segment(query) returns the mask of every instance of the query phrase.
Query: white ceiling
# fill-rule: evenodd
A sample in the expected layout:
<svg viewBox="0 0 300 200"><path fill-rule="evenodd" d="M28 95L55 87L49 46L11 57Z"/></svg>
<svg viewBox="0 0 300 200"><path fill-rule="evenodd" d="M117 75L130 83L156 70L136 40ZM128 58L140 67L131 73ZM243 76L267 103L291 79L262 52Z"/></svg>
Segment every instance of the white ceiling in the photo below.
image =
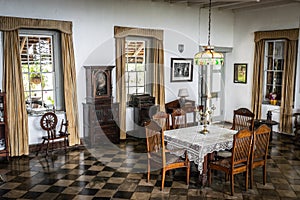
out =
<svg viewBox="0 0 300 200"><path fill-rule="evenodd" d="M273 7L295 3L300 4L300 0L212 0L212 8L214 8L222 10L243 10L258 9L270 7ZM172 4L184 4L188 6L194 7L207 8L209 5L209 0L148 0L146 1L161 2L166 2Z"/></svg>

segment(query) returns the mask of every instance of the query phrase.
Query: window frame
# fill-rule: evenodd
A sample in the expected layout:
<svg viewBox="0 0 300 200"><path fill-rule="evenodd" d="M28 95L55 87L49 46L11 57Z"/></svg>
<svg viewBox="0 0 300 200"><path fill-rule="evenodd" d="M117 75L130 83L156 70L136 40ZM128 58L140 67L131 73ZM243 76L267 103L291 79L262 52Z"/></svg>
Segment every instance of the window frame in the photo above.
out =
<svg viewBox="0 0 300 200"><path fill-rule="evenodd" d="M153 39L148 37L131 36L127 36L126 38L125 36L125 43L127 43L127 41L134 41L139 42L137 41L142 41L145 43L144 52L144 62L145 69L144 74L145 72L144 89L144 93L148 93L148 94L152 95L151 87L151 83L153 78L153 76L151 72L152 71L150 65L152 59L153 62L153 54L151 48L152 50ZM126 95L127 99L126 102L128 103L132 94L138 94L136 93L129 94L129 82L125 82L126 86ZM125 70L125 76L128 76L127 65L127 59L126 57ZM126 51L126 45L125 47L125 53ZM136 72L140 72L142 71L138 71Z"/></svg>
<svg viewBox="0 0 300 200"><path fill-rule="evenodd" d="M65 111L64 96L64 88L59 86L63 85L63 68L62 64L61 47L61 41L60 34L58 31L52 30L46 30L26 29L20 29L19 32L19 36L23 35L44 36L51 36L52 38L52 43L53 51L52 55L53 57L54 83L53 81L54 104L55 110ZM29 109L34 110L31 106L31 104ZM24 90L23 88L23 92L25 92Z"/></svg>
<svg viewBox="0 0 300 200"><path fill-rule="evenodd" d="M285 55L285 48L286 40L284 39L270 39L264 41L265 45L264 56L264 71L263 98L263 102L266 104L279 105L282 103L281 102L283 79L285 71L285 65L286 60ZM271 101L270 97L275 89L279 87L281 87L280 96L281 97L276 96L276 101ZM277 56L276 54L278 54L276 51L276 43L282 43L281 55ZM278 60L282 60L281 67L282 65L282 69L280 70L274 68L275 66L275 62L276 60L278 64ZM274 77L276 73L281 73L281 79L280 83L276 83L276 79L279 77L275 78ZM273 46L272 55L268 55L269 51L269 43L273 43ZM268 73L272 73L272 83L268 84ZM271 58L272 60L272 69L268 69L269 59ZM267 92L268 85L273 85L272 86L272 92Z"/></svg>

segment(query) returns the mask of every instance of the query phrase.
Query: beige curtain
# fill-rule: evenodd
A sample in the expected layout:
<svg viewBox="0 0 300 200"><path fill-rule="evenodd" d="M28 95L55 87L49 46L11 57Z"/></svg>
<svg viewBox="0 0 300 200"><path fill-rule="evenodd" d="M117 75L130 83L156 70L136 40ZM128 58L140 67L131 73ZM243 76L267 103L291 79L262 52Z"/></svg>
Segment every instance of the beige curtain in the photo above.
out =
<svg viewBox="0 0 300 200"><path fill-rule="evenodd" d="M63 62L64 82L64 91L65 101L66 115L69 122L70 142L68 143L72 146L73 145L80 144L80 140L78 126L79 121L78 116L79 116L78 111L77 95L76 76L75 62L73 45L72 34L62 33L61 34L62 59Z"/></svg>
<svg viewBox="0 0 300 200"><path fill-rule="evenodd" d="M120 139L126 139L126 100L125 74L125 66L126 62L125 57L125 38L128 36L137 36L148 37L153 38L154 42L154 61L153 65L154 69L154 78L152 86L153 93L152 95L156 97L156 104L160 104L160 110L165 111L165 101L164 78L164 61L163 38L163 30L146 29L114 26L114 34L116 41L116 67L117 89L116 87L117 95L117 100L120 105Z"/></svg>
<svg viewBox="0 0 300 200"><path fill-rule="evenodd" d="M261 114L261 108L263 97L263 86L264 70L263 65L264 67L264 50L265 46L263 40L261 40L257 42L255 44L254 65L253 68L253 73L252 92L252 110L255 115L256 118L260 118Z"/></svg>
<svg viewBox="0 0 300 200"><path fill-rule="evenodd" d="M165 96L164 77L164 57L163 42L162 40L154 39L154 64L153 62L154 67L153 71L154 71L153 89L152 94L153 92L153 96L155 96L156 104L160 106L160 111L165 111Z"/></svg>
<svg viewBox="0 0 300 200"><path fill-rule="evenodd" d="M3 88L6 93L7 107L7 122L8 144L9 152L10 156L20 156L29 154L28 133L28 121L24 95L23 88L23 82L19 49L19 37L18 30L14 30L10 31L3 31L4 45L4 56L3 79Z"/></svg>
<svg viewBox="0 0 300 200"><path fill-rule="evenodd" d="M19 42L18 29L22 28L58 30L62 32L62 54L64 66L64 79L65 97L68 101L65 101L67 118L70 123L70 144L79 144L78 115L76 88L76 79L74 55L72 36L72 22L67 21L49 20L0 16L0 31L4 32L4 56L4 62L3 85L7 94L8 110L8 127L10 151L10 155L13 156L27 155L29 153L28 142L28 118L25 106L25 99L23 89L21 66L19 47Z"/></svg>
<svg viewBox="0 0 300 200"><path fill-rule="evenodd" d="M261 117L262 96L263 92L262 89L263 85L264 55L264 41L268 39L285 39L287 40L285 48L285 57L284 74L282 88L282 93L280 111L280 131L288 133L292 133L292 115L294 91L294 81L296 65L297 50L297 46L299 34L299 29L286 29L288 30L265 31L255 32L255 39L254 37L255 45L254 67L253 76L252 101L252 108L257 118Z"/></svg>
<svg viewBox="0 0 300 200"><path fill-rule="evenodd" d="M118 103L119 101L119 119L120 135L120 139L126 139L126 95L125 74L125 66L126 62L125 53L125 38L123 37L121 38L116 38L116 78L117 82L116 93L116 99Z"/></svg>
<svg viewBox="0 0 300 200"><path fill-rule="evenodd" d="M281 102L285 103L281 103L280 124L281 129L280 131L287 133L293 133L292 120L293 105L294 99L294 81L296 66L297 49L297 45L298 41L297 40L293 40L293 41L288 40L286 45L286 49L287 49L285 59L286 63L285 66L282 89L282 95Z"/></svg>

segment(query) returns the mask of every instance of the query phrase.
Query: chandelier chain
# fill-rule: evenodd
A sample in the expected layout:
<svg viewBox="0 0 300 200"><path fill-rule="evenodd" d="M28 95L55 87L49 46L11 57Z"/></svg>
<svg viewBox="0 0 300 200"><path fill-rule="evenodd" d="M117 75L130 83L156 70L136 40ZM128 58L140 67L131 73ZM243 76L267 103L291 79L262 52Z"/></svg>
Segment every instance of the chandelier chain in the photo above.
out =
<svg viewBox="0 0 300 200"><path fill-rule="evenodd" d="M211 23L211 0L209 2L209 17L208 32L208 46L210 46L210 37Z"/></svg>

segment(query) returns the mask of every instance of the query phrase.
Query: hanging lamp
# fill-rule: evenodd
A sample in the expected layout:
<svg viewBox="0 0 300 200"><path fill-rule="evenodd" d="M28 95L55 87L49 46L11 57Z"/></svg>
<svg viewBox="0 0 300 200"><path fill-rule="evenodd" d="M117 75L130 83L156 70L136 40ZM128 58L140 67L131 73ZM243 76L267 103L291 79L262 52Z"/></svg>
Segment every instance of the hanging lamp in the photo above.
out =
<svg viewBox="0 0 300 200"><path fill-rule="evenodd" d="M195 53L194 59L195 65L223 65L224 59L224 57L222 53L215 52L213 46L211 46L210 42L210 38L211 20L211 0L209 2L209 14L208 33L208 45L206 46L204 46L204 51L200 52L199 51L196 55Z"/></svg>

